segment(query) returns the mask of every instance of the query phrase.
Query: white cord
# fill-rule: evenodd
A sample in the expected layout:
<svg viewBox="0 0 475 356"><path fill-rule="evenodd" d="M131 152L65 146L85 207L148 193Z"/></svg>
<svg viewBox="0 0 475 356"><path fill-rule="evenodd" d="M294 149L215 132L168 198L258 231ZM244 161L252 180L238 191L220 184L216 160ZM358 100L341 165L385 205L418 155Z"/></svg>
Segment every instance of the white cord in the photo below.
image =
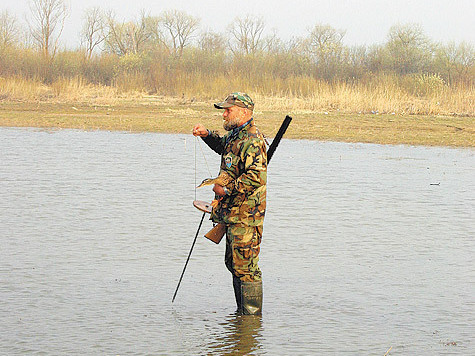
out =
<svg viewBox="0 0 475 356"><path fill-rule="evenodd" d="M201 143L198 139L197 137L198 143L199 141L199 146L200 148L205 162L208 170L209 176L212 177L212 175L205 155L203 149L201 145Z"/></svg>
<svg viewBox="0 0 475 356"><path fill-rule="evenodd" d="M197 196L196 190L197 184L196 182L197 178L197 159L196 155L197 155L196 145L196 141L195 139L194 150L194 200L196 200ZM197 137L196 138L197 140Z"/></svg>

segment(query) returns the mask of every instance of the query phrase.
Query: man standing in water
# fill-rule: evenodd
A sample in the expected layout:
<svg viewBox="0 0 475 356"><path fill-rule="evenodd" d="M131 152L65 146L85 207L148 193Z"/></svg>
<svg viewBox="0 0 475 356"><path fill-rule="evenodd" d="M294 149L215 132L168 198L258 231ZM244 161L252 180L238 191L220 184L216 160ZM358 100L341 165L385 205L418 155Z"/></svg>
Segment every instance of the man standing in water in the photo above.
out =
<svg viewBox="0 0 475 356"><path fill-rule="evenodd" d="M212 209L211 220L216 223L224 223L226 227L226 242L225 263L228 269L233 275L233 284L238 313L259 315L262 311L262 278L258 263L266 203L267 158L265 139L255 125L252 118L254 106L252 99L246 93L236 92L231 94L222 102L213 105L218 109L224 109L223 116L223 127L229 132L222 137L215 132L208 131L202 124L195 125L193 129L193 135L201 137L207 145L221 156L220 174L224 171L233 178L232 182L225 186L215 184L213 188L219 202L217 206Z"/></svg>

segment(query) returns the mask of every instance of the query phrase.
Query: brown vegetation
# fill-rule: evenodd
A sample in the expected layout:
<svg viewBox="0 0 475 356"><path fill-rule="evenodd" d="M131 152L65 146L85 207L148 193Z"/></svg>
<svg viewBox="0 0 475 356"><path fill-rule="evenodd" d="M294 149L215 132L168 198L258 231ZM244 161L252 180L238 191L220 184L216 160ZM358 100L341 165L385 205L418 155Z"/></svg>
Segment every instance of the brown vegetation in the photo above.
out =
<svg viewBox="0 0 475 356"><path fill-rule="evenodd" d="M113 104L57 103L40 102L36 103L0 103L0 116L3 126L53 128L51 129L70 128L89 130L117 130L137 132L145 132L190 133L193 125L200 122L211 129L223 132L221 111L214 109L211 102L203 102L154 96L138 96L132 99L128 97L122 99L116 98ZM288 111L271 109L276 98L257 97L260 104L254 116L262 132L271 138L275 135L285 115L290 114L294 119L286 134L286 138L314 139L350 142L368 142L386 144L435 145L444 146L475 147L475 117L380 114L353 114L337 112L314 112L310 110L293 109ZM263 110L261 105L269 105L269 109Z"/></svg>
<svg viewBox="0 0 475 356"><path fill-rule="evenodd" d="M475 51L473 45L466 43L435 44L424 33L421 27L415 24L393 26L388 33L387 42L381 45L348 47L342 43L346 31L318 24L303 37L284 42L275 35L265 36L265 24L261 18L248 15L234 19L225 33L200 32L199 19L183 12L170 10L156 16L144 13L130 21L117 21L113 12L105 13L98 8L86 9L81 37L81 47L74 50L60 50L57 45L65 19L64 0L32 0L32 23L28 25L29 36L21 36L26 31L8 11L0 12L0 99L2 111L1 125L13 125L11 114L19 115L17 125L53 126L56 119L58 126L70 127L160 130L151 117L157 115L177 125L176 130L169 126L165 131L185 131L180 122L169 117L174 107L190 108L193 118L205 118L195 113L196 106L201 114L214 115L206 106L232 91L241 90L248 92L256 101L258 111L275 119L275 126L281 116L290 113L303 120L301 128L294 127L293 135L301 137L397 143L390 133L386 139L375 137L382 134L380 126L383 121L403 132L399 137L401 143L411 143L408 137L421 135L432 136L432 129L441 133L440 144L473 146L473 118L475 114ZM99 119L105 111L97 108L106 108L127 118L125 126L112 121ZM45 108L52 110L51 115L38 115L38 122L22 116L22 112L42 113ZM458 128L457 135L464 138L456 142L449 137L452 129L438 130L445 125ZM426 130L419 131L414 118L407 115L419 115L420 123ZM320 132L309 127L307 121L318 126L325 122ZM45 29L45 18L56 26ZM48 37L34 36L48 29ZM71 107L77 108L76 115L68 115ZM438 144L433 138L423 144ZM33 42L22 41L21 38L33 38Z"/></svg>

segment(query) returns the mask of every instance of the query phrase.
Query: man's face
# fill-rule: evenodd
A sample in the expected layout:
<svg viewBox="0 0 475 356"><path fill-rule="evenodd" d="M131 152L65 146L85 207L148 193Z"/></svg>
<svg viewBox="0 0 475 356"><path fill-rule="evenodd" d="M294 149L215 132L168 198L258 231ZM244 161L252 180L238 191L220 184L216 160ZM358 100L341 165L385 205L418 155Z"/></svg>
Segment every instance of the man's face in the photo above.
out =
<svg viewBox="0 0 475 356"><path fill-rule="evenodd" d="M237 106L232 106L232 107L224 109L223 116L223 126L225 130L230 131L235 128L240 126L244 118L245 120L245 110Z"/></svg>

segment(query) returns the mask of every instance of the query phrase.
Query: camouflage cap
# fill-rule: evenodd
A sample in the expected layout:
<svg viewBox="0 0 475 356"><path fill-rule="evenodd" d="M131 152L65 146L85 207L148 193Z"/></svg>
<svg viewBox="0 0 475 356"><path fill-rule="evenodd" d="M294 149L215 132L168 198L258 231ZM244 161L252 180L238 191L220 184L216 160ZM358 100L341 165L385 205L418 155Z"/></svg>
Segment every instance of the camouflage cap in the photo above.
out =
<svg viewBox="0 0 475 356"><path fill-rule="evenodd" d="M240 92L235 92L230 94L229 94L223 102L216 103L214 104L215 108L219 109L223 109L228 108L233 106L237 106L251 110L255 109L254 108L254 103L248 94Z"/></svg>

